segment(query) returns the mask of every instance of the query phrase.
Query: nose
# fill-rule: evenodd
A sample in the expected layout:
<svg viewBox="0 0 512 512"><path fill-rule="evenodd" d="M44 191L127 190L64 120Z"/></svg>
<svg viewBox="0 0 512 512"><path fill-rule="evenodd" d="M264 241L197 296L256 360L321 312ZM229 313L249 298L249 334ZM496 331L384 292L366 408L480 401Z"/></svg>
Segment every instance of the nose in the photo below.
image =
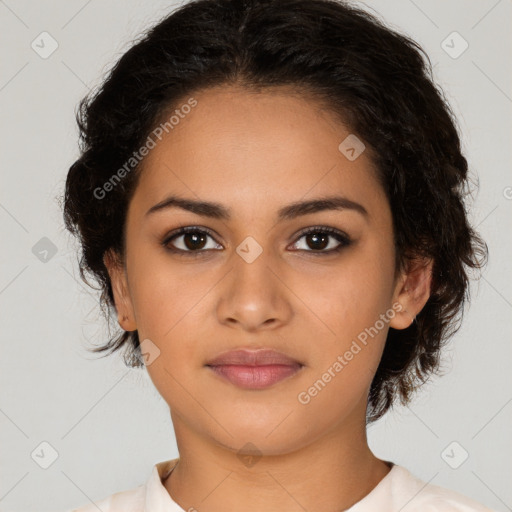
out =
<svg viewBox="0 0 512 512"><path fill-rule="evenodd" d="M274 329L289 322L293 315L292 306L289 299L290 292L283 280L279 275L278 264L272 261L269 255L264 250L255 260L249 263L237 254L234 255L234 266L224 280L217 307L217 314L219 322L230 327L235 327L251 332L269 329Z"/></svg>

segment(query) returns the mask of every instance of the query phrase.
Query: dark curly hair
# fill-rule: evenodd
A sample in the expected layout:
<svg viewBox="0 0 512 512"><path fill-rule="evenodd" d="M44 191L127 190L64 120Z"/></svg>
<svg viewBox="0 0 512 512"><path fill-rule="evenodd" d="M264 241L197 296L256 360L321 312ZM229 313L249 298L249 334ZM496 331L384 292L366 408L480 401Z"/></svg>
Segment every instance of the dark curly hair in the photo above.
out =
<svg viewBox="0 0 512 512"><path fill-rule="evenodd" d="M108 319L115 310L112 287L102 256L111 248L123 260L126 212L143 166L138 164L112 187L105 201L98 198L98 191L127 162L156 126L188 95L214 86L237 85L255 91L282 85L318 100L366 144L389 202L393 219L397 269L402 269L414 259L425 257L434 260L430 298L409 329L399 330L390 328L381 361L372 382L368 399L367 424L379 419L398 399L407 405L413 392L439 369L441 348L458 328L469 293L469 270L482 268L487 256L487 247L468 223L464 199L470 193L467 161L463 155L454 116L441 89L433 82L431 62L418 43L386 26L379 18L344 2L333 0L194 0L182 6L149 30L119 59L98 90L81 100L77 114L81 155L68 171L64 200L64 218L67 229L77 236L81 245L80 276L88 284L87 273L100 284L102 308ZM112 353L125 345L124 360L127 366L142 366L138 332L119 332L105 345L92 350Z"/></svg>

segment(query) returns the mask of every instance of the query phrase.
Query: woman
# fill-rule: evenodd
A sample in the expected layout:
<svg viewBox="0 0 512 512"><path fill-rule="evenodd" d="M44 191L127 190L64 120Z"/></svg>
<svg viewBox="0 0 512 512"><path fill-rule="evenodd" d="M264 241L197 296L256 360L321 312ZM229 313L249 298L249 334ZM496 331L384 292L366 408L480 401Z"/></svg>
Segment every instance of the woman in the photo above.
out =
<svg viewBox="0 0 512 512"><path fill-rule="evenodd" d="M82 101L79 118L83 151L68 173L65 198L65 223L82 243L81 272L93 274L103 288L103 299L116 313L123 332L99 350L124 350L127 365L146 368L156 388L170 407L180 458L156 464L147 484L77 509L111 511L289 511L482 511L490 509L456 492L422 482L402 466L377 458L368 447L365 427L383 416L397 400L406 405L420 385L438 369L441 347L456 329L467 293L469 269L482 267L487 248L468 223L463 201L467 183L467 167L451 111L434 83L420 46L362 11L335 0L201 0L187 3L153 28L121 58L98 92Z"/></svg>

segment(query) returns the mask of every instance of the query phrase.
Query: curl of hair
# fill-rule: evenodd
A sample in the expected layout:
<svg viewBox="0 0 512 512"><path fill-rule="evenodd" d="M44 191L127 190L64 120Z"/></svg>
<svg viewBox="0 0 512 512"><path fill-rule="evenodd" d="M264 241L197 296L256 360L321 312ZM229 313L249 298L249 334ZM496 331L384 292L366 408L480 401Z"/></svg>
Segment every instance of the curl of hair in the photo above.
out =
<svg viewBox="0 0 512 512"><path fill-rule="evenodd" d="M81 154L68 171L64 200L65 227L77 236L81 246L80 274L87 284L87 273L98 282L101 292L101 304L110 312L115 311L112 287L102 256L111 249L123 260L126 212L144 161L112 188L105 199L97 199L95 194L144 142L153 129L194 92L222 85L236 85L255 92L281 86L318 102L336 116L366 144L391 207L398 271L419 258L433 259L431 298L408 329L389 331L381 362L372 381L368 401L367 424L380 418L398 400L407 405L413 392L439 369L441 347L459 327L468 294L468 271L484 266L488 248L468 223L464 199L469 192L468 165L462 151L454 116L440 88L433 83L431 63L419 44L384 25L376 16L338 0L194 0L174 11L140 38L113 67L99 89L82 100L77 113ZM142 367L138 332L116 334L107 344L93 350L113 352L123 347L127 366Z"/></svg>

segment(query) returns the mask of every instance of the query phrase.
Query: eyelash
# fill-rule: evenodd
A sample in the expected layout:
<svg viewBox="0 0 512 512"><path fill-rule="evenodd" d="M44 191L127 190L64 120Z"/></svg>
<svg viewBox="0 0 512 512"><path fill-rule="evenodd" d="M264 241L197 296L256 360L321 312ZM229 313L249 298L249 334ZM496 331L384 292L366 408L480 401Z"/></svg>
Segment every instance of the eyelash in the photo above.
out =
<svg viewBox="0 0 512 512"><path fill-rule="evenodd" d="M338 253L343 249L350 245L352 242L349 236L342 232L332 228L323 226L314 226L301 231L293 245L294 245L302 238L307 235L312 233L319 234L326 234L336 239L340 244L333 249L327 250L318 250L320 251L298 249L298 251L303 251L316 256L328 255ZM180 236L185 234L192 233L206 234L215 239L212 231L206 228L197 226L186 226L178 229L168 234L162 242L162 246L169 252L188 257L196 257L209 250L201 249L195 251L191 250L186 250L169 247L169 243Z"/></svg>

